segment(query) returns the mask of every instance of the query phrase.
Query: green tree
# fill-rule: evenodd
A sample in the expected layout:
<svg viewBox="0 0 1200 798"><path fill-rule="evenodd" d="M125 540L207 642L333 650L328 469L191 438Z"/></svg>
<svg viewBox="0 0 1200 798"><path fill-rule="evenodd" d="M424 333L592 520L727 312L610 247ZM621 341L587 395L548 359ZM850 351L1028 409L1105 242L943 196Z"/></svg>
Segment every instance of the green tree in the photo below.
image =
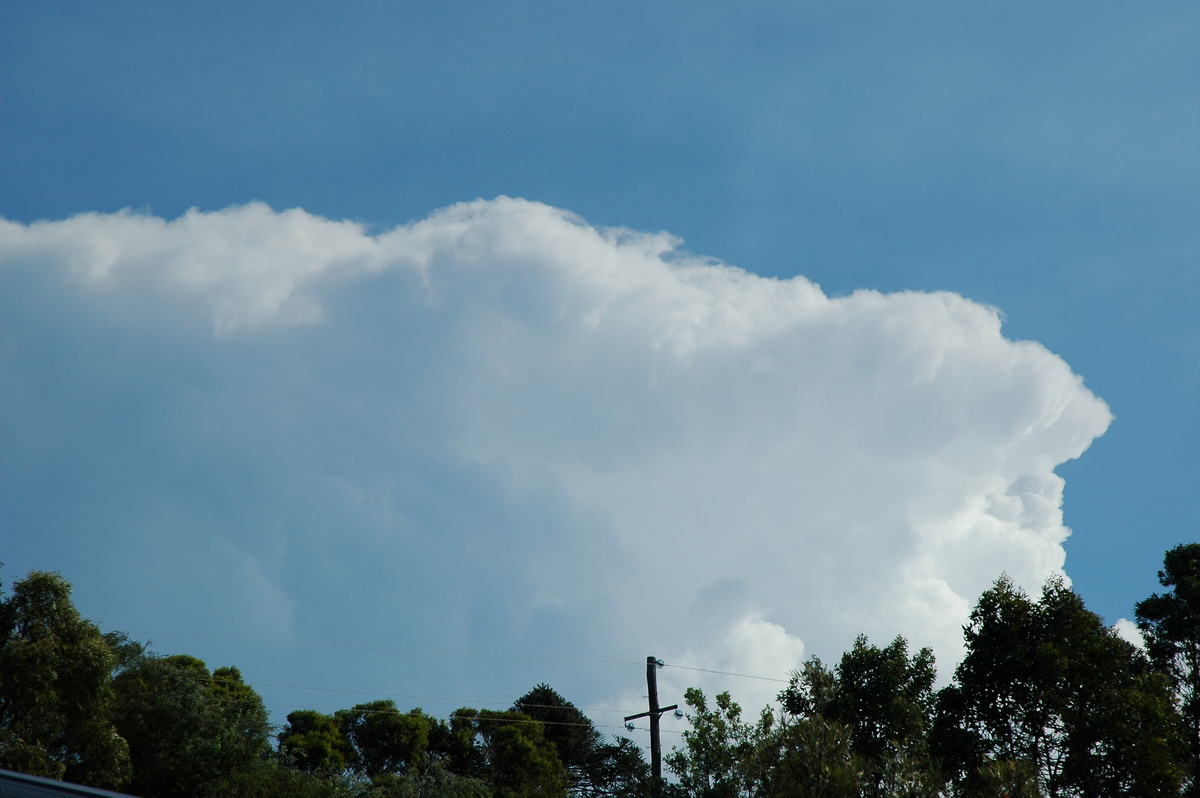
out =
<svg viewBox="0 0 1200 798"><path fill-rule="evenodd" d="M232 773L221 782L219 794L222 798L366 798L359 784L355 784L341 774L308 773L286 766L274 757L258 761L254 766Z"/></svg>
<svg viewBox="0 0 1200 798"><path fill-rule="evenodd" d="M771 723L765 714L759 728L741 719L741 708L726 691L716 695L712 708L703 692L696 687L685 690L685 702L690 710L687 715L691 728L683 733L683 747L674 749L664 757L665 764L677 777L679 783L672 785L671 794L693 798L737 798L754 795L761 782L760 762L762 727Z"/></svg>
<svg viewBox="0 0 1200 798"><path fill-rule="evenodd" d="M763 740L766 744L762 754L770 765L762 769L762 787L752 794L768 798L856 798L862 794L863 776L862 760L853 750L853 731L848 725L821 715L806 717L785 716L776 725L771 735Z"/></svg>
<svg viewBox="0 0 1200 798"><path fill-rule="evenodd" d="M909 658L906 641L900 636L883 649L871 645L864 636L858 636L851 650L843 655L836 669L837 689L827 709L828 717L846 724L852 729L854 749L865 765L865 795L886 796L914 796L935 795L941 788L940 780L933 771L928 749L928 735L934 703L933 686L936 676L932 651L925 647Z"/></svg>
<svg viewBox="0 0 1200 798"><path fill-rule="evenodd" d="M1042 794L1038 787L1038 777L1037 770L1033 763L1023 760L1019 761L992 759L980 766L974 775L970 788L965 794L970 798L995 798L999 796L1006 798L1042 798Z"/></svg>
<svg viewBox="0 0 1200 798"><path fill-rule="evenodd" d="M810 660L803 671L794 675L789 688L780 694L780 703L795 718L808 722L789 732L816 736L803 754L814 772L845 774L837 783L845 785L860 779L856 794L871 796L926 796L938 794L943 784L932 764L928 749L928 733L933 704L934 660L931 650L923 648L910 657L905 639L898 637L885 648L875 647L861 634L832 673L817 659ZM849 730L853 758L848 760L839 749L843 730ZM793 755L792 771L803 760Z"/></svg>
<svg viewBox="0 0 1200 798"><path fill-rule="evenodd" d="M0 603L0 767L31 774L109 788L120 788L129 776L129 751L125 740L120 737L107 715L113 696L110 673L117 659L96 626L81 617L70 598L71 586L58 573L32 572L14 584L12 595Z"/></svg>
<svg viewBox="0 0 1200 798"><path fill-rule="evenodd" d="M573 786L587 781L589 767L603 741L603 736L595 727L589 718L547 684L541 683L515 701L510 711L523 714L542 723L544 736L555 748L560 760L567 769Z"/></svg>
<svg viewBox="0 0 1200 798"><path fill-rule="evenodd" d="M480 711L470 708L461 708L450 716L448 725L441 727L434 736L431 747L431 752L445 759L447 768L454 773L483 779L487 765L485 753L480 746L477 731L477 722Z"/></svg>
<svg viewBox="0 0 1200 798"><path fill-rule="evenodd" d="M1148 659L1103 624L1061 580L1047 582L1039 601L1032 601L1005 578L981 596L965 632L968 653L955 672L955 683L940 693L935 743L965 794L978 794L993 762L1010 763L1013 769L1034 773L1037 787L1046 795L1097 798L1119 795L1177 795L1182 775L1178 762L1178 726L1167 681L1151 670Z"/></svg>
<svg viewBox="0 0 1200 798"><path fill-rule="evenodd" d="M312 710L298 710L288 714L286 724L278 734L280 755L288 765L309 774L339 774L345 771L353 754L351 747L335 717Z"/></svg>
<svg viewBox="0 0 1200 798"><path fill-rule="evenodd" d="M1165 553L1163 570L1158 571L1159 583L1171 590L1165 594L1155 593L1135 606L1135 618L1146 642L1148 654L1158 670L1168 675L1174 687L1177 703L1185 725L1188 750L1188 777L1184 795L1200 796L1200 543L1178 545Z"/></svg>
<svg viewBox="0 0 1200 798"><path fill-rule="evenodd" d="M650 795L651 783L651 767L643 756L640 747L629 738L621 737L614 742L602 745L589 769L587 784L577 789L578 795L611 798L643 798Z"/></svg>
<svg viewBox="0 0 1200 798"><path fill-rule="evenodd" d="M624 738L613 744L605 744L604 737L587 716L548 685L541 683L516 701L510 710L527 715L543 724L545 738L553 744L569 775L571 795L580 796L619 796L629 798L649 794L649 768L636 745Z"/></svg>
<svg viewBox="0 0 1200 798"><path fill-rule="evenodd" d="M485 783L481 780L452 772L442 758L426 756L422 758L403 775L389 773L377 778L363 798L488 798L489 792Z"/></svg>
<svg viewBox="0 0 1200 798"><path fill-rule="evenodd" d="M552 798L566 795L569 783L567 770L558 756L556 748L545 736L543 724L523 713L482 710L474 714L473 725L480 742L480 749L483 755L483 778L490 786L495 798Z"/></svg>
<svg viewBox="0 0 1200 798"><path fill-rule="evenodd" d="M852 798L861 794L865 761L854 749L854 728L839 717L835 709L841 689L837 677L815 656L807 661L802 670L793 674L789 686L778 696L783 710L765 745L764 754L771 764L766 770L764 795L773 798Z"/></svg>
<svg viewBox="0 0 1200 798"><path fill-rule="evenodd" d="M237 668L220 668L211 673L203 661L186 655L160 656L143 652L127 656L127 663L113 680L117 697L111 714L117 730L129 743L134 775L127 789L146 798L169 798L176 796L230 795L230 782L256 769L269 751L269 727L267 714L258 693L243 682Z"/></svg>
<svg viewBox="0 0 1200 798"><path fill-rule="evenodd" d="M669 753L666 761L679 780L667 790L674 798L855 798L863 794L864 758L854 751L854 727L835 717L832 707L839 691L838 678L816 658L812 658L794 675L788 688L780 694L781 711L763 710L755 724L742 721L740 707L725 693L717 695L711 708L702 692L693 688L685 693L692 728L684 733L684 746Z"/></svg>
<svg viewBox="0 0 1200 798"><path fill-rule="evenodd" d="M426 753L429 746L431 728L438 722L418 709L405 713L400 712L391 699L362 703L348 710L339 710L335 715L338 726L351 751L350 766L370 780L386 773L403 773Z"/></svg>

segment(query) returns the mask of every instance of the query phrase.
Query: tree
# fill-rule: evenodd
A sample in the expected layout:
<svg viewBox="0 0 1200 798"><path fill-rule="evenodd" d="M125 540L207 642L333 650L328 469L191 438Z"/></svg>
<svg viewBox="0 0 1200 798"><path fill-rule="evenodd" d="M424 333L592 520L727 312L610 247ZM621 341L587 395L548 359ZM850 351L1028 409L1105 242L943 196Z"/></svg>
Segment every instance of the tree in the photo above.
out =
<svg viewBox="0 0 1200 798"><path fill-rule="evenodd" d="M222 781L219 793L210 790L210 794L220 794L224 798L367 798L358 785L353 783L342 774L307 773L287 766L278 759L269 758L258 761L254 766L231 774Z"/></svg>
<svg viewBox="0 0 1200 798"><path fill-rule="evenodd" d="M287 723L278 734L280 754L288 765L309 774L340 774L346 769L353 752L335 717L312 710L298 710L288 714Z"/></svg>
<svg viewBox="0 0 1200 798"><path fill-rule="evenodd" d="M854 749L854 731L851 725L838 717L834 708L841 690L837 677L816 657L811 657L800 672L793 673L789 686L779 696L783 711L767 745L765 754L773 764L767 770L765 796L807 798L850 798L860 795L863 782L864 760Z"/></svg>
<svg viewBox="0 0 1200 798"><path fill-rule="evenodd" d="M673 750L666 761L679 780L667 790L674 798L855 798L863 794L864 758L854 751L854 730L850 724L835 717L832 707L840 688L836 676L814 656L794 675L788 688L780 694L781 711L762 710L757 724L742 722L740 708L725 692L715 697L715 706L711 708L702 692L693 688L685 692L692 728L684 733L684 747Z"/></svg>
<svg viewBox="0 0 1200 798"><path fill-rule="evenodd" d="M783 716L766 741L762 754L770 764L762 770L762 787L753 794L768 798L856 798L863 794L863 760L853 751L853 732L850 726L821 715L806 717Z"/></svg>
<svg viewBox="0 0 1200 798"><path fill-rule="evenodd" d="M113 697L111 671L117 659L94 624L82 618L70 599L71 587L58 573L32 572L14 584L12 596L0 603L0 767L36 775L109 788L121 787L129 775L129 753L126 741L119 736L106 715Z"/></svg>
<svg viewBox="0 0 1200 798"><path fill-rule="evenodd" d="M909 657L906 641L900 636L884 648L875 647L861 634L850 651L844 653L834 673L828 672L818 660L810 660L803 673L795 674L788 689L780 695L781 704L795 716L812 720L819 717L834 725L824 733L837 741L837 727L849 729L856 766L862 769L862 794L884 796L920 796L937 794L942 785L930 762L927 739L934 699L932 689L935 677L933 652L926 648ZM824 767L828 772L833 762L827 758Z"/></svg>
<svg viewBox="0 0 1200 798"><path fill-rule="evenodd" d="M230 781L255 770L268 752L269 726L266 710L256 692L243 682L237 668L220 668L210 673L203 661L186 655L160 656L143 652L127 656L128 661L113 681L116 694L112 715L115 726L129 743L133 774L128 790L146 798L230 794Z"/></svg>
<svg viewBox="0 0 1200 798"><path fill-rule="evenodd" d="M1045 795L1099 798L1116 795L1177 795L1182 773L1177 762L1178 730L1167 682L1151 670L1147 658L1104 625L1060 579L1047 582L1039 601L1032 601L1004 577L981 597L965 630L967 654L955 673L955 682L939 694L935 745L966 795L983 789L983 781L1006 769L1033 774L1036 785Z"/></svg>
<svg viewBox="0 0 1200 798"><path fill-rule="evenodd" d="M650 765L643 756L640 747L629 738L621 737L614 743L606 743L601 746L588 770L587 782L584 786L576 788L579 795L600 796L606 798L643 798L650 795L652 775Z"/></svg>
<svg viewBox="0 0 1200 798"><path fill-rule="evenodd" d="M365 798L488 798L489 794L486 784L481 780L452 772L441 758L426 756L403 775L386 774L376 779L369 791L365 794Z"/></svg>
<svg viewBox="0 0 1200 798"><path fill-rule="evenodd" d="M489 783L496 798L551 798L566 795L569 781L568 775L553 743L546 739L542 723L522 713L481 710L474 716L474 728L479 737L484 758L483 779Z"/></svg>
<svg viewBox="0 0 1200 798"><path fill-rule="evenodd" d="M559 758L568 771L573 785L586 781L588 768L604 738L589 718L547 684L541 682L514 703L510 711L523 714L542 723L545 738L554 745Z"/></svg>
<svg viewBox="0 0 1200 798"><path fill-rule="evenodd" d="M431 728L437 722L418 709L402 714L391 699L359 704L349 710L339 710L335 715L340 732L349 745L351 767L369 779L374 779L385 773L403 773L428 750Z"/></svg>
<svg viewBox="0 0 1200 798"><path fill-rule="evenodd" d="M435 733L431 751L444 759L449 770L457 774L478 778L484 778L487 765L485 753L478 743L477 722L479 711L471 708L461 708L450 716L448 725L441 726Z"/></svg>
<svg viewBox="0 0 1200 798"><path fill-rule="evenodd" d="M757 759L760 753L761 729L741 720L741 708L726 691L716 695L711 709L702 690L689 687L685 692L685 702L691 710L687 716L692 729L683 732L683 749L675 748L664 758L668 768L678 777L678 784L672 785L671 794L693 798L736 798L753 795L760 783ZM765 715L762 723L769 726L769 720Z"/></svg>
<svg viewBox="0 0 1200 798"><path fill-rule="evenodd" d="M603 736L588 717L548 685L543 682L515 701L510 711L522 713L542 723L545 738L553 744L569 776L571 794L579 796L617 796L631 798L649 793L649 768L635 744L624 738L613 744L606 744Z"/></svg>
<svg viewBox="0 0 1200 798"><path fill-rule="evenodd" d="M309 775L308 790L315 790L314 784L325 785L325 790L349 791L362 798L484 798L490 793L481 779L454 770L450 763L464 764L469 772L478 769L466 751L473 748L473 741L455 733L444 723L424 714L419 708L403 714L391 700L364 703L331 716L307 709L289 713L287 725L278 734L280 758L286 766Z"/></svg>
<svg viewBox="0 0 1200 798"><path fill-rule="evenodd" d="M1135 606L1135 618L1146 642L1148 653L1156 668L1170 678L1185 727L1188 750L1188 781L1184 795L1200 796L1200 544L1192 543L1174 547L1165 554L1164 567L1158 574L1160 584L1171 589L1169 593L1152 595Z"/></svg>
<svg viewBox="0 0 1200 798"><path fill-rule="evenodd" d="M849 725L853 731L854 750L865 762L866 795L907 796L935 794L941 785L931 766L927 743L934 698L932 689L936 676L932 651L925 647L909 658L905 638L898 637L884 649L871 645L864 636L858 636L851 651L845 653L837 666L838 689L829 706L829 717Z"/></svg>
<svg viewBox="0 0 1200 798"><path fill-rule="evenodd" d="M1038 787L1038 776L1036 767L1030 761L1019 761L994 759L986 762L978 769L973 778L970 791L966 793L971 798L991 798L996 795L1006 798L1042 798L1042 794Z"/></svg>

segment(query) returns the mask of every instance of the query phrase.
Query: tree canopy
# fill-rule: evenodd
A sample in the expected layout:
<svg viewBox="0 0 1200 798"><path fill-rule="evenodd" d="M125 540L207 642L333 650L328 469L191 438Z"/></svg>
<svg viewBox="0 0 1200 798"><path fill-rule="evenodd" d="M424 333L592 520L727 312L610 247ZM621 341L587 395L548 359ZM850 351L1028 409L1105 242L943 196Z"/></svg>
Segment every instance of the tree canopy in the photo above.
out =
<svg viewBox="0 0 1200 798"><path fill-rule="evenodd" d="M936 691L933 651L911 649L901 636L880 647L861 635L831 668L814 656L794 673L774 704L747 718L730 691L709 696L695 687L684 692L690 726L664 760L674 777L664 787L666 798L916 798L993 796L1051 798L1197 795L1200 751L1200 544L1186 544L1167 551L1159 580L1167 590L1137 603L1136 618L1146 642L1145 652L1117 636L1062 580L1050 580L1034 599L1003 577L981 595L963 632L967 650L948 684ZM502 711L463 707L442 719L380 699L331 712L299 708L273 729L261 697L234 665L213 668L192 655L161 655L115 631L105 635L74 608L70 585L56 573L31 572L0 601L0 767L116 789L151 798L238 796L268 798L644 798L652 793L649 767L639 745L627 738L609 738L576 706L547 684L540 682Z"/></svg>
<svg viewBox="0 0 1200 798"><path fill-rule="evenodd" d="M111 673L117 659L96 625L82 618L70 598L71 586L57 573L33 572L15 584L11 595L0 603L0 767L50 778L66 779L98 787L117 787L125 782L129 773L129 749L125 739L119 736L109 717L113 696Z"/></svg>
<svg viewBox="0 0 1200 798"><path fill-rule="evenodd" d="M1145 656L1085 608L1081 599L1057 579L1047 583L1039 600L1033 601L1005 578L982 596L966 629L967 654L955 673L955 682L940 693L935 748L958 781L977 787L1001 770L1024 775L1045 796L1056 796L1177 795L1181 784L1178 726L1168 683L1151 669Z"/></svg>
<svg viewBox="0 0 1200 798"><path fill-rule="evenodd" d="M1155 593L1135 606L1135 618L1146 642L1148 653L1156 668L1172 682L1183 722L1187 747L1187 787L1184 793L1189 796L1200 796L1200 544L1192 543L1174 547L1164 555L1164 568L1158 573L1159 583L1171 590L1163 594Z"/></svg>

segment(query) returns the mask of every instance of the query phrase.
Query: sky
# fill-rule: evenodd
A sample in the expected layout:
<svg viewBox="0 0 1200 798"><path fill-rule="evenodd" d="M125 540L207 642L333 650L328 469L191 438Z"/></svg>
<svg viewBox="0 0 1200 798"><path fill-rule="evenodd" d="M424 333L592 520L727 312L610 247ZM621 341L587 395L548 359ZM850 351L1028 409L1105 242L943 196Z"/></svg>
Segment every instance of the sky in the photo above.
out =
<svg viewBox="0 0 1200 798"><path fill-rule="evenodd" d="M961 628L979 594L1004 573L1029 592L1059 574L1110 624L1155 590L1164 551L1195 538L1192 497L1200 451L1200 9L1193 4L740 3L112 3L0 1L0 579L7 586L31 570L60 570L84 615L166 652L239 667L279 720L294 708L338 709L383 696L443 716L459 706L504 707L540 681L555 687L611 733L645 705L645 656L659 656L661 703L678 702L687 686L730 691L753 713L809 655L834 662L859 634L934 648L944 680L961 654Z"/></svg>

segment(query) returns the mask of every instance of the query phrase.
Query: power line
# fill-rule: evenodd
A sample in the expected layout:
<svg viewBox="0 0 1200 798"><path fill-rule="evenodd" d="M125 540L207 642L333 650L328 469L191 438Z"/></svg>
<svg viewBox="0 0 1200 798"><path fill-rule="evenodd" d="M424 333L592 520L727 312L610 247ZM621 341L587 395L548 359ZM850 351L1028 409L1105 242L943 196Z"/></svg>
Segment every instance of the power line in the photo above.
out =
<svg viewBox="0 0 1200 798"><path fill-rule="evenodd" d="M484 704L503 706L513 706L516 702L504 700L462 698L363 690L357 689L321 687L249 681L227 677L183 671L179 671L173 676L191 680L199 684L217 683L221 684L246 686L258 690L264 688L313 691L363 696L373 696L389 698L402 698L426 701L458 702L461 706ZM521 707L556 710L573 709L581 713L615 713L622 714L624 710L610 708L567 706L560 704L540 704L521 702ZM392 710L377 710L389 713ZM370 712L376 710L360 710Z"/></svg>
<svg viewBox="0 0 1200 798"><path fill-rule="evenodd" d="M509 701L504 701L441 697L387 692L378 692L337 688L329 688L242 681L231 678L181 671L174 675L201 684L216 683L261 688L290 689L370 696L398 697L422 700L461 702L465 705L480 704L509 705ZM317 709L335 712L350 712L366 714L407 714L398 708L370 709L358 707L323 707L261 700L263 705L297 709ZM499 722L537 722L546 725L555 725L617 729L621 727L606 724L597 724L591 721L585 722L555 721L530 718L508 718L489 716L485 720ZM523 708L562 710L573 709L581 713L592 712L623 713L623 710L608 708L580 708L573 705L522 703ZM479 717L455 712L448 714L446 718L462 718ZM499 711L522 714L524 709L510 709ZM496 710L483 710L491 713Z"/></svg>
<svg viewBox="0 0 1200 798"><path fill-rule="evenodd" d="M304 641L293 641L266 639L137 630L128 630L125 634L155 635L198 639L261 643L284 645L415 654L524 660L624 665L641 665L641 662L571 657L549 657L545 656L423 649L327 643Z"/></svg>
<svg viewBox="0 0 1200 798"><path fill-rule="evenodd" d="M293 690L303 690L361 696L373 696L389 698L402 698L425 701L437 701L458 703L462 706L485 704L504 706L513 706L515 702L504 700L463 698L364 690L358 689L322 687L249 681L211 674L204 674L187 671L179 671L173 675L179 678L189 679L201 684L216 683L231 685L242 685L259 690L265 688ZM522 702L520 707L553 710L573 709L581 713L615 713L622 714L626 711L607 707L578 707L573 704L566 706L559 704L539 704ZM352 707L348 710L370 712L391 712L394 710L362 710ZM277 702L264 702L275 706Z"/></svg>
<svg viewBox="0 0 1200 798"><path fill-rule="evenodd" d="M503 706L510 702L503 701L455 698L333 688L314 687L257 682L246 682L230 678L180 671L175 676L202 684L217 683L257 688L294 689L347 694L410 698L425 700L463 702L467 704L495 704ZM298 709L308 709L367 714L403 715L408 714L398 708L368 709L360 706L350 707L325 707L313 705L266 701L259 697L262 705ZM490 715L483 719L490 722L539 723L551 725L616 729L621 727L608 724L597 724L589 718L585 722L555 721L528 717L520 718L507 718ZM580 708L573 705L521 703L522 709L499 710L499 714L524 714L524 708L559 710L574 710L580 713L593 712L622 713L623 710L607 708ZM479 714L471 715L452 712L446 718L479 718ZM494 710L481 710L485 712L498 712Z"/></svg>
<svg viewBox="0 0 1200 798"><path fill-rule="evenodd" d="M452 713L445 718L454 719L481 720L488 723L534 723L544 725L567 726L571 727L605 729L614 729L622 731L629 730L628 726L621 726L609 724L583 723L564 721L553 721L524 717L500 717L490 716L481 718L477 715ZM275 702L263 702L265 706L296 709L305 709L321 711L341 711L342 708L326 707L315 705L304 705ZM366 714L396 714L391 710L353 710ZM681 735L683 731L667 729L662 732L672 734ZM649 728L635 727L635 730L645 731Z"/></svg>
<svg viewBox="0 0 1200 798"><path fill-rule="evenodd" d="M465 704L482 704L509 705L514 702L508 701L487 700L419 695L390 692L379 692L338 688L330 688L255 682L250 682L249 685L258 688L293 689L359 695L434 701L461 702ZM610 708L589 708L573 707L579 712L597 712L620 713L624 711ZM560 705L542 704L523 704L523 706L534 708L556 709L565 708Z"/></svg>
<svg viewBox="0 0 1200 798"><path fill-rule="evenodd" d="M283 640L140 630L127 630L125 634L151 635L208 640L214 640L337 649L448 656L507 659L531 661L542 661L641 666L643 662L635 661L572 657L558 657L481 652L393 647ZM788 679L735 672L664 663L664 667L697 672L789 684Z"/></svg>
<svg viewBox="0 0 1200 798"><path fill-rule="evenodd" d="M664 667L677 669L745 678L783 683L790 683L790 680L784 679L725 671L686 666L665 663Z"/></svg>

